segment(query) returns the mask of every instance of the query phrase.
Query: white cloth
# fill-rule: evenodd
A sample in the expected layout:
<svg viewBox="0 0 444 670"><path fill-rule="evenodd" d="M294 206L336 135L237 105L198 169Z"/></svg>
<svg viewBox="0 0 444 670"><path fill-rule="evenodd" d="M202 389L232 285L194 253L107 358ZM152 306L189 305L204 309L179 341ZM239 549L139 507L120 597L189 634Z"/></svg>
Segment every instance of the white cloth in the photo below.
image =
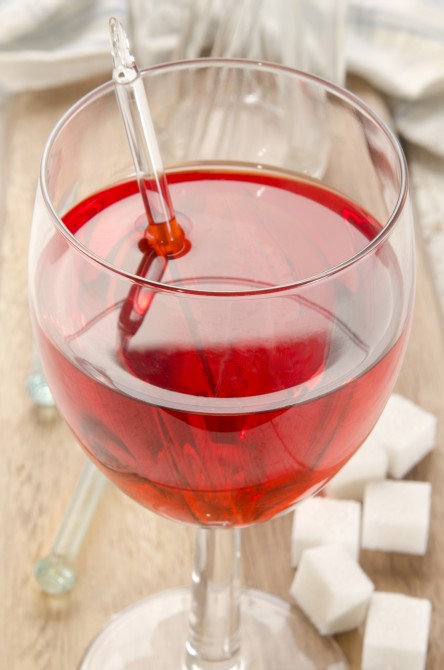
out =
<svg viewBox="0 0 444 670"><path fill-rule="evenodd" d="M349 3L347 61L349 70L364 77L387 95L392 104L392 109L397 129L403 137L432 151L444 155L444 0L353 0Z"/></svg>
<svg viewBox="0 0 444 670"><path fill-rule="evenodd" d="M414 145L410 155L412 181L418 194L417 203L444 310L444 202L443 198L444 162L444 0L0 0L0 97L20 91L46 88L101 74L112 73L107 19L113 15L123 22L130 36L139 64L143 66L180 57L210 54L219 21L225 20L233 6L242 8L242 21L230 25L230 48L241 44L243 35L249 35L260 5L268 23L259 40L262 58L273 59L276 53L286 64L295 65L296 54L301 47L296 42L301 31L294 27L301 15L318 28L318 33L311 42L312 54L318 50L316 39L323 45L331 43L332 32L320 35L318 11L336 2L347 2L346 62L348 71L364 77L386 95L391 104L398 133ZM228 55L258 57L257 53L232 53ZM302 33L306 39L309 26L302 22Z"/></svg>
<svg viewBox="0 0 444 670"><path fill-rule="evenodd" d="M108 28L108 18L113 15L124 23L128 21L129 12L126 0L0 0L0 94L5 95L20 91L41 89L64 84L106 72L110 67L110 48Z"/></svg>
<svg viewBox="0 0 444 670"><path fill-rule="evenodd" d="M205 42L222 12L229 12L229 0L0 0L0 94L48 87L111 71L108 29L108 17L115 16L123 22L134 41L137 54L141 54L142 66L167 60L180 54L180 38L186 27L191 11L198 25L192 34L201 40L195 47L204 52L209 47ZM398 132L411 141L444 156L444 0L348 0L346 52L347 69L366 78L387 95L391 101ZM277 4L276 0L242 0L254 21L254 8L262 4L265 21ZM314 8L314 0L280 0L288 6L285 16L296 19L295 6ZM283 22L280 38L296 36ZM292 49L279 45L280 52L291 59ZM327 7L332 1L340 4L345 0L322 0L319 7ZM199 22L205 29L199 33ZM239 4L241 0L231 0Z"/></svg>

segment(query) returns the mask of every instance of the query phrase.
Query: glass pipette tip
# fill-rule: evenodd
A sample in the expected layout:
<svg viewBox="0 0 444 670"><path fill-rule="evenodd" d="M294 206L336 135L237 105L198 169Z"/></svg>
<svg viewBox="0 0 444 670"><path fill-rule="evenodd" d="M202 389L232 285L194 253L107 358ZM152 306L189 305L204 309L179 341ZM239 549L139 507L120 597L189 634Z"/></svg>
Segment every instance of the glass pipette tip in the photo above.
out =
<svg viewBox="0 0 444 670"><path fill-rule="evenodd" d="M159 256L175 256L184 253L186 246L183 232L176 219L162 160L143 82L134 57L130 51L128 38L122 25L116 18L110 18L109 25L114 66L113 76L118 104L124 124L136 174L137 181L142 198L147 219L146 239Z"/></svg>

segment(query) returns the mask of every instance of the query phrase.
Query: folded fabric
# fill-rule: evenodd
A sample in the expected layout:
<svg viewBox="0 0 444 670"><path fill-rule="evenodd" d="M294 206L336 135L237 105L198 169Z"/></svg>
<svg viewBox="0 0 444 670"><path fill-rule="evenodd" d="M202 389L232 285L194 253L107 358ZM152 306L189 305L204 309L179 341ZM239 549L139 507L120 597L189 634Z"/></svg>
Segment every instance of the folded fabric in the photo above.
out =
<svg viewBox="0 0 444 670"><path fill-rule="evenodd" d="M440 0L356 0L350 0L348 16L347 63L348 70L362 76L386 94L391 104L398 133L412 142L444 156L443 112L444 106L444 2Z"/></svg>
<svg viewBox="0 0 444 670"><path fill-rule="evenodd" d="M127 0L37 0L10 0L6 3L0 3L0 94L6 95L25 90L35 90L64 84L103 73L110 69L110 51L108 29L108 17L114 16L123 22L128 21L129 13Z"/></svg>
<svg viewBox="0 0 444 670"><path fill-rule="evenodd" d="M42 0L11 0L0 4L0 94L55 86L111 71L107 18L114 16L124 22L131 37L141 65L148 65L177 57L212 53L211 40L215 33L218 20L231 9L228 0ZM444 2L439 0L357 0L348 0L346 52L347 70L367 79L387 96L391 103L398 131L409 140L444 156L444 135L442 131L444 100ZM267 30L261 32L260 57L280 60L291 65L297 46L292 23L297 20L297 7L326 7L329 3L317 0L242 0L243 12L254 24L261 6L260 22L268 22ZM279 16L281 20L276 30L276 20ZM340 6L345 0L336 0ZM279 4L280 14L275 13ZM304 16L304 8L298 16Z"/></svg>

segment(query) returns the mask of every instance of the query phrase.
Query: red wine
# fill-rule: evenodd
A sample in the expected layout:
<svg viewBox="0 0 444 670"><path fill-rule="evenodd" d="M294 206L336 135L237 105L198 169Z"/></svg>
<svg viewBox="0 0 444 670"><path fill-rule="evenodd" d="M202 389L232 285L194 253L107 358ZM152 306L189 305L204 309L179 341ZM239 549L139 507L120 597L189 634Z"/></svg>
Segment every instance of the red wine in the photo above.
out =
<svg viewBox="0 0 444 670"><path fill-rule="evenodd" d="M348 460L373 427L391 390L401 362L409 322L399 267L389 242L365 256L346 270L338 266L365 248L381 231L380 225L353 203L316 183L275 172L216 166L170 173L169 182L176 213L187 239L187 252L164 263L141 242L146 224L136 184L129 180L82 201L63 218L65 226L98 262L87 260L59 235L51 240L41 261L39 340L44 367L59 408L88 454L122 490L154 511L177 520L203 525L245 525L271 518L318 489ZM138 272L164 285L131 284L126 275ZM289 286L317 275L321 278L295 289ZM103 268L100 258L119 269L120 275ZM339 270L327 280L321 275L337 265ZM289 285L278 294L271 287Z"/></svg>

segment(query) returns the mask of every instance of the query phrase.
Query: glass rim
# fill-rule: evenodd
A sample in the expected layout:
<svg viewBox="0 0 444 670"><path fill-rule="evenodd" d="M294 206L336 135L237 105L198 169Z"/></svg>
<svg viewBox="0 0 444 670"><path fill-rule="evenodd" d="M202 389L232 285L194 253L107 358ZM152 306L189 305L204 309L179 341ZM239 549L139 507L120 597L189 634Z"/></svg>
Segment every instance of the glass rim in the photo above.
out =
<svg viewBox="0 0 444 670"><path fill-rule="evenodd" d="M57 213L49 194L45 176L46 168L49 161L52 147L61 132L75 116L90 104L113 90L115 85L112 80L107 81L85 94L65 112L53 128L45 144L41 161L39 182L44 202L51 215L56 227L70 245L82 255L111 272L132 282L164 292L199 296L228 297L262 295L285 292L302 287L308 286L331 277L354 265L384 243L399 219L407 200L408 188L408 170L405 155L397 136L372 108L359 97L346 89L316 75L283 65L260 60L252 60L233 58L197 58L156 64L140 70L142 77L163 71L184 70L189 68L230 67L234 69L255 68L269 73L289 76L321 87L346 103L350 107L359 110L361 114L369 118L389 141L398 159L400 171L400 182L398 195L392 211L386 220L379 233L359 251L340 263L317 274L289 283L257 288L227 291L205 290L174 285L148 279L124 270L108 262L81 243L67 228Z"/></svg>

